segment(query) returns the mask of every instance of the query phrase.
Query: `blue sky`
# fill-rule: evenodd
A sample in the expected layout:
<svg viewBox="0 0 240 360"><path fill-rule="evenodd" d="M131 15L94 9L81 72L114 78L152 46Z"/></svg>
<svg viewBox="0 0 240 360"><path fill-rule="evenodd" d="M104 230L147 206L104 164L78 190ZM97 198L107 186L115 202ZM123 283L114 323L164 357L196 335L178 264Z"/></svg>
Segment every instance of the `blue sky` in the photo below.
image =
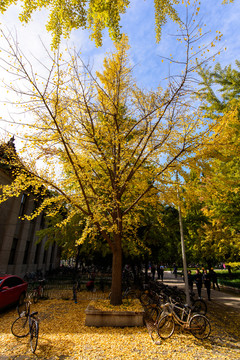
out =
<svg viewBox="0 0 240 360"><path fill-rule="evenodd" d="M182 55L182 48L179 49L175 39L168 34L176 34L176 26L170 21L163 29L161 42L156 45L154 26L154 15L153 0L132 0L130 7L122 17L122 31L128 34L130 46L130 57L131 61L134 66L134 75L139 85L149 89L155 89L169 73L176 71L173 66L166 62L162 64L161 60L161 56L168 57L171 53L176 58ZM233 4L221 5L221 0L203 0L201 6L199 16L206 25L205 29L210 32L207 37L212 40L216 35L216 31L219 30L223 33L222 41L219 43L219 47L226 47L226 51L224 51L215 59L224 66L230 64L234 64L235 59L239 59L240 49L239 29L240 21L240 2L236 0ZM44 62L43 51L39 38L39 35L47 47L50 47L51 37L45 30L46 12L36 13L30 23L24 26L19 22L18 17L19 8L12 6L4 15L0 15L0 26L4 29L8 28L11 32L16 32L20 48L27 54L32 54ZM113 50L113 45L107 34L104 37L103 46L100 48L96 48L94 43L90 41L88 32L83 30L73 31L68 42L69 46L74 46L81 51L82 56L85 61L89 61L96 68L101 68L102 61L106 52ZM7 112L0 101L0 116L7 117ZM179 8L183 19L185 16L186 8L180 4ZM6 73L0 70L0 79L7 81ZM5 123L0 124L0 132L7 128ZM3 87L1 90L1 100L3 100L5 95ZM8 106L8 113L12 112L11 106Z"/></svg>

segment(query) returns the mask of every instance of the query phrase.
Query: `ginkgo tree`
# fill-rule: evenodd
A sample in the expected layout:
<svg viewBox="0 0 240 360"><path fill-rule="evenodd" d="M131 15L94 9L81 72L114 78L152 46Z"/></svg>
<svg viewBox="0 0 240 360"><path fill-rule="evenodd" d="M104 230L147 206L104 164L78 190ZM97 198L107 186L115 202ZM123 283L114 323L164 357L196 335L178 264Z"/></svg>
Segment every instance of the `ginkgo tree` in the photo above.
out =
<svg viewBox="0 0 240 360"><path fill-rule="evenodd" d="M57 47L60 43L61 37L68 37L73 29L90 29L90 37L98 47L102 45L102 35L105 28L107 28L111 39L115 41L119 41L121 37L121 24L120 26L121 15L125 13L127 9L131 4L131 0L77 0L40 0L33 0L31 1L20 1L22 5L19 17L20 21L25 24L29 22L34 12L44 9L48 12L48 21L45 28L52 34L52 43L53 47ZM154 0L156 33L157 41L159 41L161 36L161 28L166 22L168 17L176 22L181 22L175 7L179 2L176 0ZM0 12L4 14L11 4L16 4L16 0L0 0Z"/></svg>
<svg viewBox="0 0 240 360"><path fill-rule="evenodd" d="M52 59L52 66L48 70L46 77L38 76L15 42L2 34L8 45L9 64L4 57L3 65L8 71L17 75L15 81L8 85L9 91L15 91L19 96L19 108L31 113L32 121L19 121L23 128L21 135L26 141L19 155L12 153L11 158L14 180L10 185L2 186L1 202L12 196L17 196L28 189L36 193L41 190L43 201L31 216L25 216L30 219L44 210L50 216L54 216L61 208L63 202L68 204L68 215L59 226L63 226L79 212L84 216L84 229L75 245L83 243L88 236L93 239L99 235L107 242L113 255L112 268L112 292L111 303L116 306L122 302L121 282L122 278L122 255L123 241L134 242L133 238L123 236L125 231L140 225L141 211L147 205L153 207L157 199L167 202L171 189L172 176L176 169L188 166L189 160L196 155L214 126L194 108L189 100L192 76L198 65L193 63L196 57L194 50L198 39L202 39L202 32L195 23L187 22L181 29L179 36L186 51L185 61L181 60L182 72L178 77L169 79L169 84L165 90L159 87L154 91L148 91L138 88L132 76L132 70L128 57L129 46L126 35L115 46L117 51L106 56L103 63L103 70L93 74L89 68L82 63L77 54L72 54L69 61L64 60L60 52L55 52ZM54 197L50 196L49 190L54 190Z"/></svg>
<svg viewBox="0 0 240 360"><path fill-rule="evenodd" d="M80 29L90 29L90 38L95 41L96 46L102 46L102 41L103 31L107 28L111 39L115 41L119 41L121 37L121 17L131 5L134 2L130 0L65 0L30 0L32 1L18 0L21 4L21 11L19 15L20 21L24 24L28 23L32 18L34 12L44 9L48 12L48 20L45 28L52 34L52 44L54 48L58 47L62 37L67 38L73 30ZM161 38L162 28L169 19L176 23L181 24L179 13L179 5L184 7L195 3L197 12L199 11L201 2L198 0L182 0L181 5L179 0L154 0L156 41L159 42ZM0 11L3 15L11 5L16 4L16 0L0 0ZM223 0L222 4L230 3L234 0Z"/></svg>

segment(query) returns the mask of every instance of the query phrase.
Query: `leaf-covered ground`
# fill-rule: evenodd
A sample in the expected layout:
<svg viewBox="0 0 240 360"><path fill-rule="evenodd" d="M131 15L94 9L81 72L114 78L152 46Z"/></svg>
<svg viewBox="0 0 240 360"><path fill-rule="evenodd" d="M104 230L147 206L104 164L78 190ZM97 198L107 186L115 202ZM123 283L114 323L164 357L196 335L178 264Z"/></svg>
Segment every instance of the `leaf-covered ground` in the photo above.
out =
<svg viewBox="0 0 240 360"><path fill-rule="evenodd" d="M79 300L76 305L72 300L53 299L41 301L31 307L31 311L39 311L40 325L39 343L35 354L31 353L28 338L15 338L11 332L11 324L17 316L15 308L0 314L0 360L13 359L17 360L30 359L46 360L65 359L71 360L80 359L112 359L116 360L125 359L164 359L168 360L197 359L215 359L219 360L228 359L240 359L240 316L239 311L213 303L209 303L209 316L212 327L211 337L203 342L196 339L188 333L179 331L175 332L171 338L161 342L160 346L153 343L146 327L140 328L98 328L85 326L85 310L89 302L89 299Z"/></svg>

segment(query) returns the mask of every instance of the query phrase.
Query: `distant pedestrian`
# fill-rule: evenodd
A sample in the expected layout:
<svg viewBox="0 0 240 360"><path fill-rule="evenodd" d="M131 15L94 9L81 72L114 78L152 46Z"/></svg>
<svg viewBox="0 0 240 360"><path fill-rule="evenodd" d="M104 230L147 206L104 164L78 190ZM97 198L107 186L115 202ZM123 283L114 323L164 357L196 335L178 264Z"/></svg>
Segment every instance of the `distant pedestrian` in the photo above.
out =
<svg viewBox="0 0 240 360"><path fill-rule="evenodd" d="M152 280L156 279L155 278L156 267L153 263L151 266Z"/></svg>
<svg viewBox="0 0 240 360"><path fill-rule="evenodd" d="M188 284L190 293L193 293L193 285L194 277L191 272L191 270L189 270L188 273Z"/></svg>
<svg viewBox="0 0 240 360"><path fill-rule="evenodd" d="M80 291L81 287L81 280L80 275L77 280L77 291Z"/></svg>
<svg viewBox="0 0 240 360"><path fill-rule="evenodd" d="M210 273L207 272L207 270L204 270L202 278L204 284L207 291L208 300L210 301L211 300L210 296L211 282L211 278Z"/></svg>
<svg viewBox="0 0 240 360"><path fill-rule="evenodd" d="M202 282L202 275L199 269L196 270L195 279L194 278L196 285L198 293L198 297L201 299Z"/></svg>
<svg viewBox="0 0 240 360"><path fill-rule="evenodd" d="M86 284L87 291L93 291L94 287L94 278L91 278Z"/></svg>
<svg viewBox="0 0 240 360"><path fill-rule="evenodd" d="M164 265L162 264L161 263L160 267L159 271L160 269L160 275L161 281L163 281L164 273Z"/></svg>
<svg viewBox="0 0 240 360"><path fill-rule="evenodd" d="M175 263L173 269L173 273L175 277L176 279L177 277L177 271L178 269L176 264Z"/></svg>
<svg viewBox="0 0 240 360"><path fill-rule="evenodd" d="M218 283L217 274L214 270L215 269L211 268L210 273L211 280L212 282L213 288L215 291L215 285L220 292L220 288Z"/></svg>

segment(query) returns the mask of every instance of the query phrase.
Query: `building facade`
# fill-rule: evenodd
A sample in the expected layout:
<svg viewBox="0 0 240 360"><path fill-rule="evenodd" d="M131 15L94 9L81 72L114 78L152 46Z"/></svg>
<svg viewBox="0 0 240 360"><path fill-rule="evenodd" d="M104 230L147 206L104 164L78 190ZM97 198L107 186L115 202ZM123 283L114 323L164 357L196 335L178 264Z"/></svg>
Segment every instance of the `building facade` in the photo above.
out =
<svg viewBox="0 0 240 360"><path fill-rule="evenodd" d="M40 270L43 275L48 271L52 270L58 267L60 262L59 254L59 250L55 242L47 248L45 248L46 238L37 244L37 239L36 232L46 226L44 214L42 214L30 221L20 219L25 214L30 215L37 204L33 195L28 192L24 192L18 197L13 197L0 204L0 274L13 274L23 277L28 273L35 273ZM13 180L11 173L4 167L0 166L0 184L5 185L10 184ZM12 138L6 146L14 146Z"/></svg>

